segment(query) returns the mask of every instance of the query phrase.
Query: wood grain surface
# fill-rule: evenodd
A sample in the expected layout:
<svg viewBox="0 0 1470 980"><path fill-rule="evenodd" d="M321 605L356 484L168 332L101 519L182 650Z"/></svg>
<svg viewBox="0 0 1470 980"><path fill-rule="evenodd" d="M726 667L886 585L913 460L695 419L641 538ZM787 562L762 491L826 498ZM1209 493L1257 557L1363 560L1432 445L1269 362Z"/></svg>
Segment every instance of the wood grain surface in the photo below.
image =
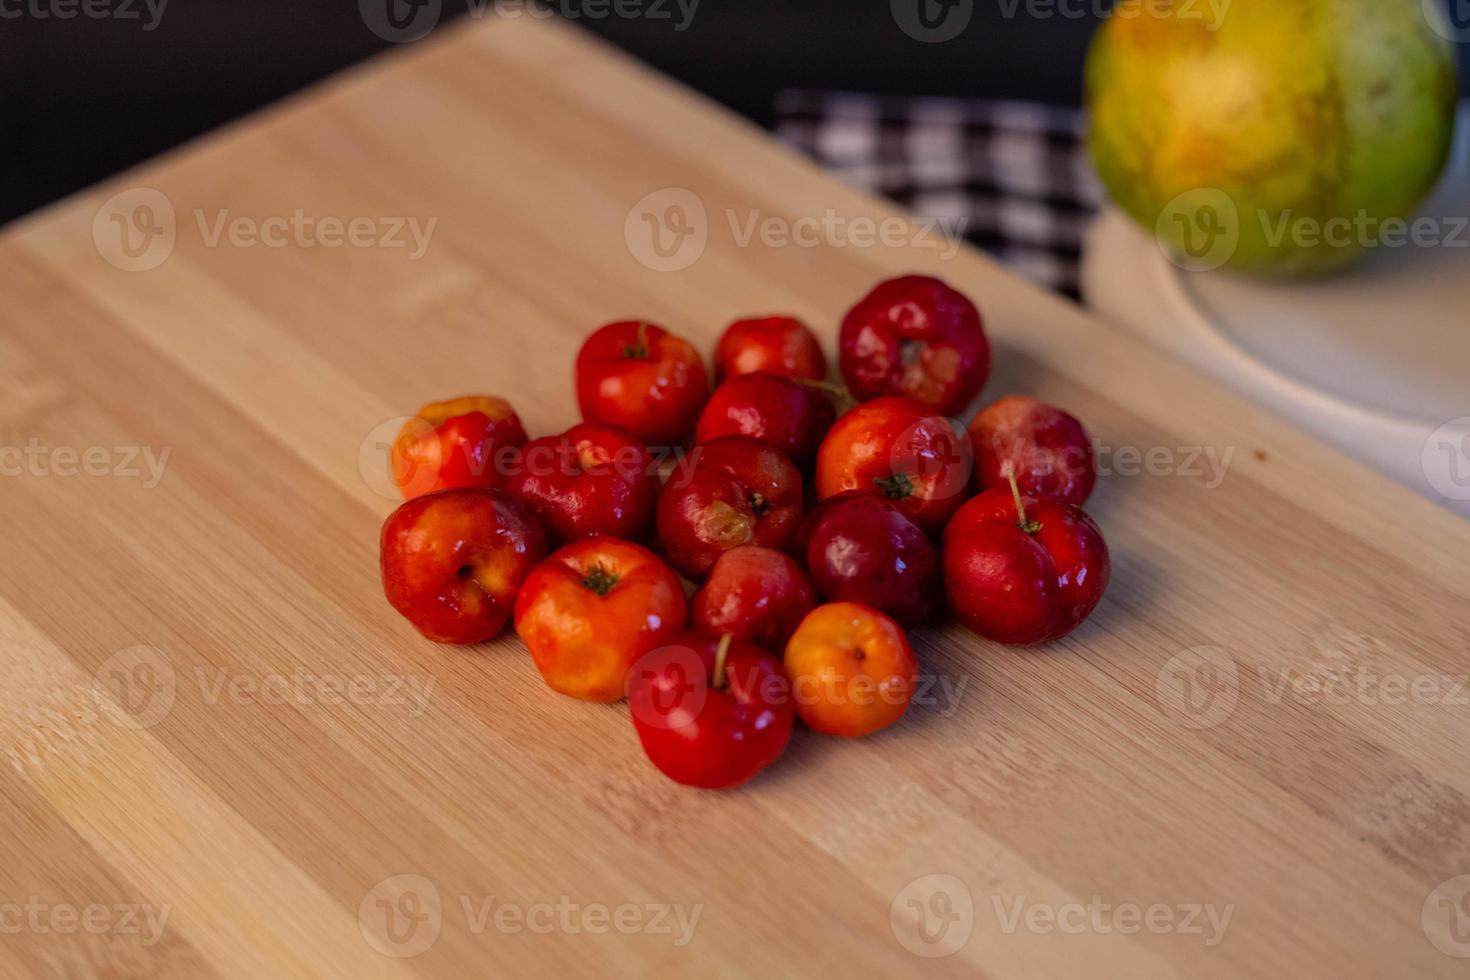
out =
<svg viewBox="0 0 1470 980"><path fill-rule="evenodd" d="M416 45L9 228L0 244L0 670L5 678L0 726L0 975L47 977L861 976L1114 977L1454 977L1470 966L1470 706L1470 527L965 249L956 254L732 118L570 28L524 18L474 23ZM381 445L397 418L437 396L481 390L511 398L535 435L576 421L569 365L584 334L615 317L647 316L707 345L737 315L788 310L814 324L831 350L837 318L879 278L912 270L938 274L977 298L998 351L987 397L1023 390L1066 406L1091 426L1109 471L1089 505L1113 545L1114 581L1098 613L1072 637L1039 651L1004 650L950 627L915 637L931 696L892 731L854 742L797 733L785 760L743 791L715 795L676 788L645 762L623 706L582 704L550 693L513 635L468 651L423 642L380 596L376 533L395 501L382 492ZM650 219L675 221L677 203L695 234L653 252ZM422 255L380 239L409 218L432 231ZM360 223L356 243L336 247L326 218Z"/></svg>

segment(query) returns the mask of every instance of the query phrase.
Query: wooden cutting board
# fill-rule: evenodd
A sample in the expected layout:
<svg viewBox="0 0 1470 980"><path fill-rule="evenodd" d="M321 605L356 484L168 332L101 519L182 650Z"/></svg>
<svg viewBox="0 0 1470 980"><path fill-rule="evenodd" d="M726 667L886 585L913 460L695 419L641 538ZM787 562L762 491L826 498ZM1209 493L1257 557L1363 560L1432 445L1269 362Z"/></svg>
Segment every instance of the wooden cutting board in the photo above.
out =
<svg viewBox="0 0 1470 980"><path fill-rule="evenodd" d="M1470 947L1470 690L1470 525L1392 485L968 250L953 255L896 219L897 211L834 182L748 126L569 28L524 18L448 31L11 227L0 244L0 501L0 667L5 675L0 778L0 976L302 977L904 975L1019 977L1464 976ZM1075 635L1040 651L1004 650L951 627L916 636L931 700L883 735L849 743L798 732L783 762L746 789L715 796L674 787L644 761L623 706L582 704L548 692L514 636L469 651L429 645L392 612L378 591L377 529L395 502L382 493L381 444L396 418L435 397L479 390L512 398L533 433L554 432L576 420L569 365L584 334L614 317L647 316L707 345L737 315L789 311L816 325L830 348L840 313L880 278L912 270L940 275L977 298L998 351L987 397L1025 390L1075 411L1104 445L1105 478L1089 506L1113 545L1114 581L1098 613ZM341 248L325 218L368 220ZM416 258L407 218L433 234Z"/></svg>

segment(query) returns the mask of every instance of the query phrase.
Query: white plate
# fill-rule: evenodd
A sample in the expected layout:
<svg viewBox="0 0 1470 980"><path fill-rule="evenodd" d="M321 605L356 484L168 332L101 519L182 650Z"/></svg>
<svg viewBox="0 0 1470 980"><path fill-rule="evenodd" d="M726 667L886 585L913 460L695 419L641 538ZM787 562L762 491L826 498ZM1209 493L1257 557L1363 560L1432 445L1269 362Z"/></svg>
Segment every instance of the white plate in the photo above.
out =
<svg viewBox="0 0 1470 980"><path fill-rule="evenodd" d="M1434 195L1420 210L1438 243L1379 247L1359 266L1328 279L1291 283L1264 282L1221 272L1188 272L1170 261L1151 236L1113 208L1105 211L1089 232L1083 259L1082 288L1088 305L1131 331L1144 336L1381 471L1460 512L1470 515L1470 112L1462 114L1452 161Z"/></svg>

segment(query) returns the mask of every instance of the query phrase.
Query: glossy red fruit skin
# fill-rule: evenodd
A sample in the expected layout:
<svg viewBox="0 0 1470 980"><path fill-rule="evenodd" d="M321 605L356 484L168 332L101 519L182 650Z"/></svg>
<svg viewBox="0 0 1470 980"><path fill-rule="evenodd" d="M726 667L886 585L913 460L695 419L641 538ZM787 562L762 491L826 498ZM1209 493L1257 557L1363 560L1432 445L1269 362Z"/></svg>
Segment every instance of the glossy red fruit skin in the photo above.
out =
<svg viewBox="0 0 1470 980"><path fill-rule="evenodd" d="M605 536L579 540L552 553L527 576L516 599L514 612L516 629L547 685L559 693L587 701L617 701L626 696L629 673L639 658L686 628L688 615L684 587L673 570L648 549L635 543Z"/></svg>
<svg viewBox="0 0 1470 980"><path fill-rule="evenodd" d="M898 722L906 712L918 685L918 664L904 631L891 617L861 603L840 602L819 605L803 620L786 647L783 663L792 688L798 716L814 731L841 737L859 737L877 732Z"/></svg>
<svg viewBox="0 0 1470 980"><path fill-rule="evenodd" d="M806 571L788 555L772 549L755 546L742 546L723 553L715 562L706 582L690 599L691 622L697 630L715 636L730 633L739 642L756 644L774 653L782 652L792 633L804 617L816 604L816 590Z"/></svg>
<svg viewBox="0 0 1470 980"><path fill-rule="evenodd" d="M393 477L405 499L443 490L476 487L502 488L504 463L528 439L522 423L507 400L491 396L465 396L427 404L407 421L394 440L391 453Z"/></svg>
<svg viewBox="0 0 1470 980"><path fill-rule="evenodd" d="M944 532L941 562L947 600L957 620L981 636L1004 644L1031 645L1055 640L1069 634L1095 609L1106 588L1110 571L1109 551L1098 527L1081 508L1047 498L1021 497L1027 520L1040 525L1034 534L1020 528L1016 506L1010 490L989 490L967 502Z"/></svg>
<svg viewBox="0 0 1470 980"><path fill-rule="evenodd" d="M584 421L619 426L650 446L682 446L692 432L709 392L709 376L700 354L686 341L651 323L636 321L622 321L604 325L587 338L577 356L575 373L578 400Z"/></svg>
<svg viewBox="0 0 1470 980"><path fill-rule="evenodd" d="M520 585L547 552L545 533L533 515L503 491L485 488L461 488L417 497L401 505L383 524L380 542L380 563L384 592L390 604L427 638L445 644L475 644L499 634L510 619Z"/></svg>
<svg viewBox="0 0 1470 980"><path fill-rule="evenodd" d="M1009 487L1006 472L1013 468L1022 493L1081 506L1090 495L1096 483L1096 468L1092 442L1080 422L1068 413L1035 398L1010 395L987 406L971 420L969 431L975 456L975 483L978 490Z"/></svg>
<svg viewBox="0 0 1470 980"><path fill-rule="evenodd" d="M862 401L886 395L903 395L941 415L959 415L983 386L990 371L990 350L978 308L965 296L934 277L908 276L882 282L846 314L839 333L840 370L852 394Z"/></svg>
<svg viewBox="0 0 1470 980"><path fill-rule="evenodd" d="M630 674L629 705L633 723L647 757L664 774L679 784L706 789L727 789L744 784L776 760L787 746L795 710L781 662L756 646L734 643L726 655L724 687L716 689L712 682L719 640L702 634L688 633L675 637L637 662Z"/></svg>
<svg viewBox="0 0 1470 980"><path fill-rule="evenodd" d="M761 372L774 374L792 379L824 380L827 375L827 363L819 342L813 332L799 320L785 315L737 320L731 324L720 338L714 353L715 370L717 382L741 374Z"/></svg>
<svg viewBox="0 0 1470 980"><path fill-rule="evenodd" d="M788 549L799 527L803 509L802 478L793 464L778 450L747 436L724 436L695 447L693 465L686 474L676 469L660 492L656 520L658 537L668 562L688 579L703 581L720 555L733 548L750 544L781 550Z"/></svg>
<svg viewBox="0 0 1470 980"><path fill-rule="evenodd" d="M782 451L802 470L810 469L821 441L836 420L836 411L828 394L812 386L767 373L753 373L734 376L717 387L701 414L696 431L696 442L703 443L725 435L744 435L760 440Z"/></svg>
<svg viewBox="0 0 1470 980"><path fill-rule="evenodd" d="M845 493L824 501L806 517L800 537L800 551L820 594L828 602L857 602L880 610L907 628L932 620L939 607L942 591L937 554L926 533L897 502L869 491Z"/></svg>
<svg viewBox="0 0 1470 980"><path fill-rule="evenodd" d="M860 405L838 419L819 448L815 480L818 499L823 500L847 491L875 491L893 498L926 532L937 535L967 497L971 479L972 455L968 433L958 423L930 412L906 398L884 397Z"/></svg>
<svg viewBox="0 0 1470 980"><path fill-rule="evenodd" d="M562 544L592 536L603 535L639 541L650 537L660 485L655 461L643 444L618 427L581 423L561 434L528 442L508 471L506 491L536 514L554 544Z"/></svg>

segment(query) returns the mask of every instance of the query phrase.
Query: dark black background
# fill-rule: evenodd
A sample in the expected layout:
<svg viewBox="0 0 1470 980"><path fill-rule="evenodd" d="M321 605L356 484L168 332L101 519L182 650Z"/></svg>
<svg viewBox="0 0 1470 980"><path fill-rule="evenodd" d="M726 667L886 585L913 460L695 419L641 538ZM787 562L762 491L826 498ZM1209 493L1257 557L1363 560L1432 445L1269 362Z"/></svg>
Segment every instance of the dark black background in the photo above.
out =
<svg viewBox="0 0 1470 980"><path fill-rule="evenodd" d="M354 0L170 0L153 31L145 31L146 10L135 0L139 20L10 16L0 19L0 221L9 220L393 45L369 31ZM1010 0L976 0L972 22L959 38L942 44L919 43L898 29L887 0L701 0L688 30L676 33L673 20L580 16L577 22L763 124L769 122L775 92L784 87L815 87L903 93L953 94L1076 102L1080 93L1082 59L1095 24L1094 16L1006 16ZM467 13L466 0L444 0L444 22ZM13 12L28 4L55 0L0 0L0 8ZM577 0L556 0L560 9L583 11ZM1072 0L1069 11L1091 9L1095 3Z"/></svg>

